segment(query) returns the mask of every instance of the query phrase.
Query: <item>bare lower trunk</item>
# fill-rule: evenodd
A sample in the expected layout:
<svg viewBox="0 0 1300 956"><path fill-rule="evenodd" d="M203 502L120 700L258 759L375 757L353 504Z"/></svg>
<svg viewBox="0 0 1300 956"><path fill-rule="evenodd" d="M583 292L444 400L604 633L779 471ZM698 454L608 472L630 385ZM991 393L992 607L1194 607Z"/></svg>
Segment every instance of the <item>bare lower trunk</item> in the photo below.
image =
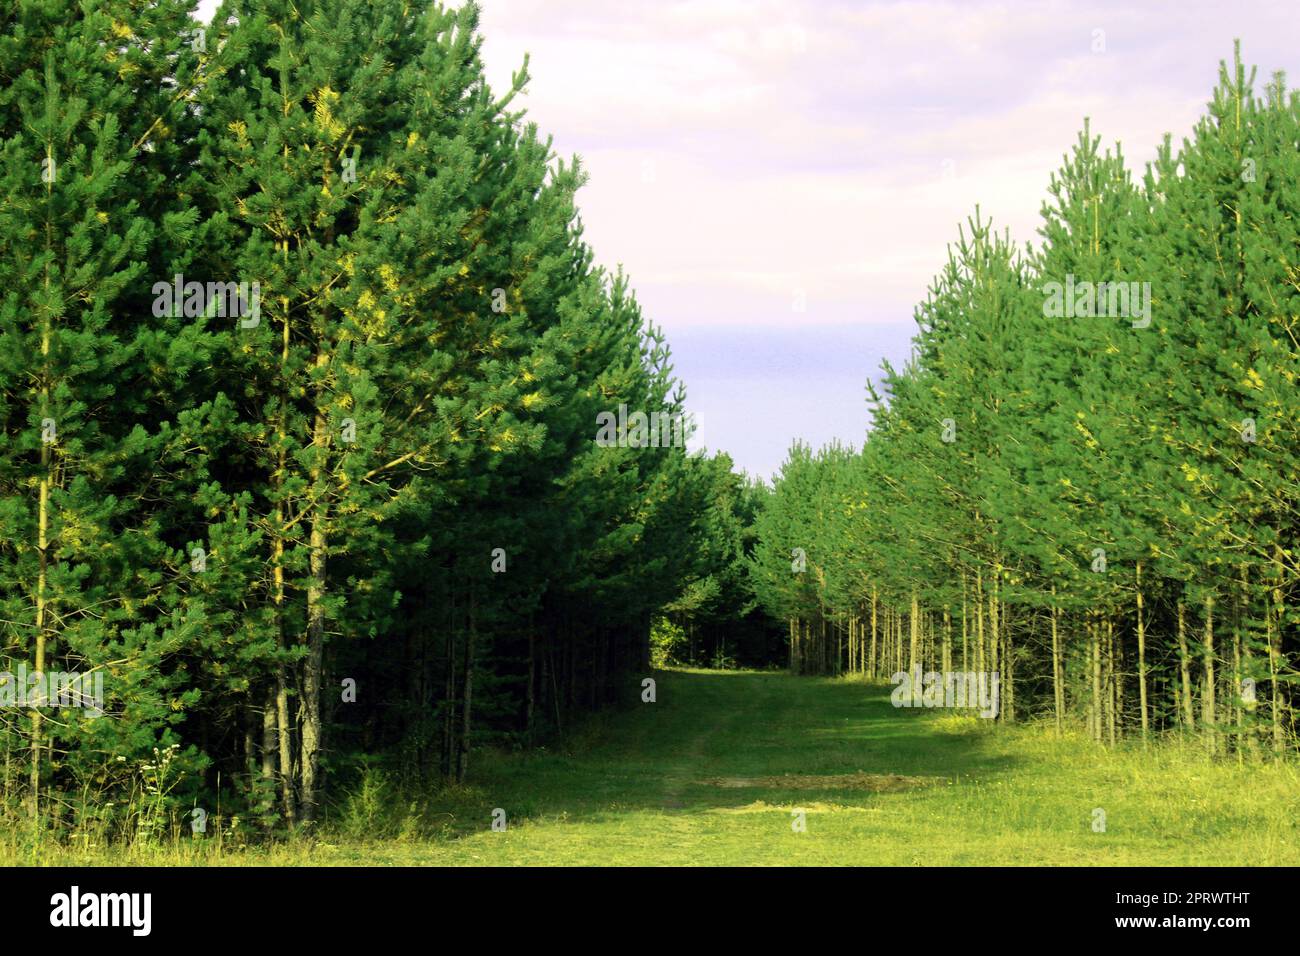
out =
<svg viewBox="0 0 1300 956"><path fill-rule="evenodd" d="M55 436L45 434L45 423L51 415L50 398L51 372L49 362L53 328L53 317L47 308L42 318L41 337L41 360L40 411L42 428L40 462L41 472L38 495L38 524L37 529L38 575L35 598L34 668L36 672L44 674L46 668L47 636L49 614L48 597L50 491L53 480L53 443ZM39 828L43 719L38 707L33 707L31 714L31 755L29 804L31 821L34 828ZM43 283L47 298L51 288L50 259L45 266ZM46 223L46 249L52 252L53 244L50 223ZM46 180L47 201L53 192L53 176ZM46 158L53 164L52 147L47 145Z"/></svg>
<svg viewBox="0 0 1300 956"><path fill-rule="evenodd" d="M1114 631L1113 621L1108 614L1106 621L1105 644L1105 654L1107 685L1108 689L1107 698L1108 711L1107 724L1109 743L1113 747L1117 744L1117 715L1119 695L1118 690L1118 678L1116 670Z"/></svg>
<svg viewBox="0 0 1300 956"><path fill-rule="evenodd" d="M1052 588L1051 623L1052 652L1054 707L1057 731L1059 735L1063 728L1063 695L1061 650L1059 636L1059 612L1056 602L1056 589L1054 584Z"/></svg>
<svg viewBox="0 0 1300 956"><path fill-rule="evenodd" d="M1185 604L1179 600L1177 607L1177 630L1180 659L1180 669L1181 691L1180 698L1184 726L1190 731L1195 729L1195 720L1192 700L1190 670L1190 658L1186 635L1185 616Z"/></svg>
<svg viewBox="0 0 1300 956"><path fill-rule="evenodd" d="M261 776L265 779L273 779L275 771L275 750L277 746L276 696L273 690L268 692L264 702L262 721Z"/></svg>
<svg viewBox="0 0 1300 956"><path fill-rule="evenodd" d="M796 668L797 636L796 626L794 617L788 620L788 642L789 646L788 663L789 670L793 675L798 673Z"/></svg>
<svg viewBox="0 0 1300 956"><path fill-rule="evenodd" d="M455 772L456 669L454 599L452 613L449 617L445 644L443 734L441 767L444 777L451 778ZM558 634L553 633L547 644L550 667L551 687L557 727L560 725L560 697L556 673L553 646Z"/></svg>
<svg viewBox="0 0 1300 956"><path fill-rule="evenodd" d="M40 480L38 512L38 577L36 590L34 668L37 673L44 674L46 667L47 645L47 613L48 532L50 476L50 446L45 442L41 451L42 475ZM38 707L33 707L31 714L32 737L31 742L30 791L29 796L31 819L34 826L39 823L43 722L43 716Z"/></svg>
<svg viewBox="0 0 1300 956"><path fill-rule="evenodd" d="M998 580L1000 576L1000 568L996 568L989 594L989 639L991 659L989 669L991 673L999 673L1000 625L998 601ZM999 719L1005 717L1006 701L1006 693L999 694Z"/></svg>
<svg viewBox="0 0 1300 956"><path fill-rule="evenodd" d="M1217 751L1216 709L1215 690L1215 654L1213 621L1214 599L1208 596L1205 600L1204 659L1205 687L1202 699L1202 720L1206 729L1209 752L1214 755Z"/></svg>
<svg viewBox="0 0 1300 956"><path fill-rule="evenodd" d="M919 611L918 596L913 588L911 599L909 622L909 670L913 670L920 664L919 653L920 634L919 629Z"/></svg>
<svg viewBox="0 0 1300 956"><path fill-rule="evenodd" d="M323 603L326 579L326 540L323 515L313 516L310 534L310 581L307 592L307 653L304 662L302 699L300 703L301 719L300 794L302 809L301 817L304 823L311 823L316 817L320 783L320 754L323 748L323 722L321 716L321 701L323 681L323 653L325 622Z"/></svg>
<svg viewBox="0 0 1300 956"><path fill-rule="evenodd" d="M471 590L466 638L462 694L462 722L456 769L456 778L458 782L463 782L467 773L468 757L470 746L472 703L476 642L476 606L474 592Z"/></svg>
<svg viewBox="0 0 1300 956"><path fill-rule="evenodd" d="M962 672L969 672L968 649L968 618L967 595L967 584L965 571L963 570L962 577Z"/></svg>
<svg viewBox="0 0 1300 956"><path fill-rule="evenodd" d="M288 690L285 665L281 659L276 665L275 709L278 732L278 749L282 807L287 825L292 829L297 823L297 811L294 788L293 752L288 700ZM283 563L283 538L279 529L283 527L283 504L277 504L277 537L273 545L273 597L278 651L284 652L284 615L285 583ZM281 454L280 459L282 463L285 457Z"/></svg>
<svg viewBox="0 0 1300 956"><path fill-rule="evenodd" d="M324 603L327 585L327 532L328 504L318 500L312 507L309 537L309 563L310 575L306 596L307 631L307 653L304 659L302 698L300 702L301 721L300 760L302 820L310 824L316 818L320 787L320 756L324 746L324 727L321 713L323 682L323 654L326 624ZM322 405L326 398L322 395L317 397L317 409L313 425L313 445L317 451L317 463L310 472L312 491L318 494L324 470L321 462L330 443L329 423ZM316 356L316 366L321 369L328 364L328 357L322 352Z"/></svg>
<svg viewBox="0 0 1300 956"><path fill-rule="evenodd" d="M289 714L287 685L284 664L277 664L276 706L278 729L278 742L282 803L286 822L291 829L296 826L297 815L293 781L294 781L291 730Z"/></svg>
<svg viewBox="0 0 1300 956"><path fill-rule="evenodd" d="M286 509L283 494L283 481L287 466L287 373L291 336L288 300L282 297L280 303L283 314L281 333L280 377L285 386L281 393L277 427L277 467L273 480L276 491L275 518L275 537L272 545L273 597L277 650L282 656L285 648L285 583L284 562L286 524ZM288 685L285 665L282 658L276 663L276 720L278 727L279 765L282 805L286 823L292 830L297 824L297 811L294 789L293 745L288 703ZM281 246L281 254L286 254L288 250Z"/></svg>
<svg viewBox="0 0 1300 956"><path fill-rule="evenodd" d="M1270 673L1271 697L1271 720L1272 742L1275 753L1281 756L1285 747L1282 718L1284 706L1282 693L1278 676L1285 663L1281 658L1281 634L1282 624L1285 619L1284 596L1282 590L1276 586L1273 591L1273 600L1277 624L1277 644L1274 643L1274 629L1270 628L1267 636ZM1275 549L1276 580L1281 582L1284 578L1281 546L1277 545Z"/></svg>
<svg viewBox="0 0 1300 956"><path fill-rule="evenodd" d="M876 676L877 660L877 590L874 584L872 590L871 619L871 640L869 656L869 669L873 677Z"/></svg>
<svg viewBox="0 0 1300 956"><path fill-rule="evenodd" d="M952 626L950 608L945 604L943 613L944 631L943 630L942 658L941 669L946 672L952 672Z"/></svg>
<svg viewBox="0 0 1300 956"><path fill-rule="evenodd" d="M526 701L525 730L527 737L532 740L535 708L536 659L536 645L532 618L530 614L528 639L529 659L528 679Z"/></svg>
<svg viewBox="0 0 1300 956"><path fill-rule="evenodd" d="M1093 725L1092 730L1094 740L1101 743L1103 726L1102 697L1101 632L1100 623L1094 619L1090 625L1091 638L1092 692Z"/></svg>
<svg viewBox="0 0 1300 956"><path fill-rule="evenodd" d="M1146 641L1144 611L1144 599L1141 576L1142 572L1142 562L1136 564L1136 615L1138 662L1139 695L1141 732L1145 743L1148 733L1147 669L1146 664Z"/></svg>

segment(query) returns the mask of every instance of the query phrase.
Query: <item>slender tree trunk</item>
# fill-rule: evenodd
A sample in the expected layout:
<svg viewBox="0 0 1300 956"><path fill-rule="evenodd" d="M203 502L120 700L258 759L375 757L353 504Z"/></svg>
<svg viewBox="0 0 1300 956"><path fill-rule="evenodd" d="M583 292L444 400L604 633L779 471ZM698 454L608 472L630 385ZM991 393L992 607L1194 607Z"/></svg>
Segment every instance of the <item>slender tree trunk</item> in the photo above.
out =
<svg viewBox="0 0 1300 956"><path fill-rule="evenodd" d="M809 665L809 659L815 659L816 649L813 645L813 624L800 617L800 626L803 631L800 636L800 674L812 674Z"/></svg>
<svg viewBox="0 0 1300 956"><path fill-rule="evenodd" d="M275 772L275 752L277 745L276 696L273 689L268 691L264 704L262 718L261 777L267 780L273 779Z"/></svg>
<svg viewBox="0 0 1300 956"><path fill-rule="evenodd" d="M1103 724L1101 642L1101 630L1100 623L1094 618L1090 626L1092 639L1091 643L1092 651L1092 686L1093 708L1093 737L1096 742L1101 742Z"/></svg>
<svg viewBox="0 0 1300 956"><path fill-rule="evenodd" d="M1217 744L1215 684L1215 656L1213 623L1214 597L1206 597L1205 603L1204 658L1205 688L1202 700L1202 719L1207 733L1208 749L1212 755L1217 753Z"/></svg>
<svg viewBox="0 0 1300 956"><path fill-rule="evenodd" d="M536 643L532 617L531 613L529 619L528 644L529 662L527 691L526 695L525 732L527 738L530 742L533 737L536 690L535 686L537 669L536 664Z"/></svg>
<svg viewBox="0 0 1300 956"><path fill-rule="evenodd" d="M1149 729L1147 689L1146 641L1144 609L1144 597L1142 583L1142 561L1136 564L1136 617L1138 660L1139 697L1141 732L1145 746Z"/></svg>
<svg viewBox="0 0 1300 956"><path fill-rule="evenodd" d="M1277 621L1277 629L1270 627L1267 635L1270 672L1272 742L1275 753L1280 756L1284 752L1285 746L1282 717L1284 707L1282 691L1278 676L1285 663L1281 658L1281 633L1285 618L1284 596L1280 584L1284 579L1284 573L1281 546L1277 545L1274 550L1275 576L1276 585L1273 590L1273 619ZM1274 642L1274 629L1277 634L1277 643Z"/></svg>
<svg viewBox="0 0 1300 956"><path fill-rule="evenodd" d="M325 613L324 604L327 582L327 504L318 503L313 506L309 533L310 551L309 563L310 575L306 598L307 630L307 653L304 660L303 695L300 706L302 716L300 769L301 779L300 797L302 821L310 824L316 816L320 782L320 754L323 748L324 725L321 716L323 680L323 653L325 633ZM313 429L313 441L319 460L329 443L328 422L323 409L318 407ZM318 465L312 469L311 480L314 489L322 480L321 469ZM322 353L317 356L317 367L324 367L329 359Z"/></svg>
<svg viewBox="0 0 1300 956"><path fill-rule="evenodd" d="M897 608L893 608L893 614L894 626L896 638L896 649L897 671L903 671L906 665L905 660L905 646L903 624L904 614Z"/></svg>
<svg viewBox="0 0 1300 956"><path fill-rule="evenodd" d="M297 818L294 783L292 729L289 718L288 687L285 662L281 659L276 662L275 701L281 799L286 823L291 830L296 826ZM282 500L276 504L276 534L272 547L273 604L278 652L283 655L285 648L284 630L285 580L283 560L284 548L283 525L284 508ZM281 451L280 462L285 460Z"/></svg>
<svg viewBox="0 0 1300 956"><path fill-rule="evenodd" d="M243 715L244 731L243 747L245 770L250 784L257 774L258 755L254 732L255 711L251 708L244 711Z"/></svg>
<svg viewBox="0 0 1300 956"><path fill-rule="evenodd" d="M829 637L833 639L834 650L832 664L832 673L837 676L843 673L843 635L840 621L835 616L829 619ZM828 640L828 650L831 645Z"/></svg>
<svg viewBox="0 0 1300 956"><path fill-rule="evenodd" d="M941 670L951 673L952 668L952 626L950 610L949 606L945 604L943 612L944 629L943 637Z"/></svg>
<svg viewBox="0 0 1300 956"><path fill-rule="evenodd" d="M1241 603L1237 602L1233 631L1233 692L1230 698L1232 705L1231 711L1234 725L1235 747L1240 762L1244 755L1242 688L1241 620L1243 613Z"/></svg>
<svg viewBox="0 0 1300 956"><path fill-rule="evenodd" d="M1124 651L1123 641L1114 637L1114 622L1111 623L1114 685L1115 691L1115 717L1117 730L1120 737L1124 735L1125 723L1126 704L1125 687L1126 659Z"/></svg>
<svg viewBox="0 0 1300 956"><path fill-rule="evenodd" d="M1005 602L1000 602L999 620L1004 642L1003 665L1005 688L1002 695L1004 703L1004 719L1009 722L1015 722L1015 696L1016 680L1015 659L1013 641L1013 629L1010 617L1009 605Z"/></svg>
<svg viewBox="0 0 1300 956"><path fill-rule="evenodd" d="M46 670L48 617L47 578L49 559L48 527L49 523L49 495L52 478L51 444L43 439L41 450L41 474L38 496L38 525L37 529L38 569L35 615L35 652L34 667L36 672L43 675ZM34 827L39 827L43 726L43 716L38 706L31 709L31 759L29 793L31 821ZM48 386L42 388L42 419L48 414ZM42 340L42 351L47 355L49 347L48 320Z"/></svg>
<svg viewBox="0 0 1300 956"><path fill-rule="evenodd" d="M998 607L998 580L1000 576L1000 568L996 568L990 590L988 594L989 604L989 640L991 657L989 670L993 673L999 673L999 656L1000 634ZM1006 695L1001 693L999 701L999 719L1003 719L1006 703ZM1005 676L1000 674L1000 680Z"/></svg>
<svg viewBox="0 0 1300 956"><path fill-rule="evenodd" d="M968 646L968 616L966 571L962 570L962 613L961 617L962 629L962 672L969 673Z"/></svg>
<svg viewBox="0 0 1300 956"><path fill-rule="evenodd" d="M872 589L871 618L871 640L869 662L869 669L873 677L878 676L877 669L877 587L873 584Z"/></svg>
<svg viewBox="0 0 1300 956"><path fill-rule="evenodd" d="M281 389L276 427L277 434L276 471L272 478L275 495L275 523L272 553L273 601L278 657L276 668L276 719L278 731L279 767L282 805L286 823L291 830L296 826L297 818L294 784L292 727L289 720L288 683L283 655L286 647L285 632L285 610L286 588L284 561L287 514L283 491L287 464L287 445L288 370L291 336L289 300L280 296L282 315L280 370ZM287 242L281 241L281 257L287 259Z"/></svg>
<svg viewBox="0 0 1300 956"><path fill-rule="evenodd" d="M288 691L284 663L278 663L276 670L276 706L278 730L278 742L282 804L287 824L291 830L296 826L297 819L294 786L291 728L289 720Z"/></svg>
<svg viewBox="0 0 1300 956"><path fill-rule="evenodd" d="M1063 713L1064 709L1061 650L1059 636L1059 611L1056 600L1056 587L1053 583L1052 590L1051 623L1054 709L1058 735L1063 731Z"/></svg>
<svg viewBox="0 0 1300 956"><path fill-rule="evenodd" d="M50 416L51 379L50 356L54 317L50 310L51 266L56 261L51 221L47 220L45 226L45 249L50 255L44 267L43 282L45 297L42 309L40 403L41 430L40 475L38 493L37 549L38 573L35 598L34 669L41 674L45 674L47 653L52 653L52 636L49 632L48 579L50 560L49 526L50 508L50 492L54 479L53 444L58 433L58 422L53 435L45 435L45 422ZM31 709L31 761L29 787L29 811L33 829L40 829L40 803L43 738L43 716L37 706ZM53 170L55 161L53 142L46 142L47 168ZM52 201L54 175L45 178L46 202Z"/></svg>
<svg viewBox="0 0 1300 956"><path fill-rule="evenodd" d="M1177 629L1180 658L1181 697L1183 722L1188 731L1194 731L1195 725L1190 673L1190 656L1186 634L1185 617L1185 603L1180 600L1177 605Z"/></svg>
<svg viewBox="0 0 1300 956"><path fill-rule="evenodd" d="M441 762L444 779L453 779L455 774L456 740L455 732L456 720L456 656L454 591L447 621L447 631L445 644L443 736L442 758ZM558 626L547 644L550 661L551 684L558 728L560 707L553 649L554 641L558 634Z"/></svg>
<svg viewBox="0 0 1300 956"><path fill-rule="evenodd" d="M1112 748L1117 744L1117 732L1118 680L1116 670L1114 632L1113 620L1108 612L1106 619L1105 656L1106 664L1108 717L1107 721L1109 742Z"/></svg>
<svg viewBox="0 0 1300 956"><path fill-rule="evenodd" d="M913 588L911 598L911 606L909 620L909 631L910 635L909 646L909 671L913 671L919 665L920 637L919 605L917 591Z"/></svg>
<svg viewBox="0 0 1300 956"><path fill-rule="evenodd" d="M467 627L462 693L462 723L456 770L456 780L462 784L466 777L471 734L472 698L476 651L476 594L471 586Z"/></svg>

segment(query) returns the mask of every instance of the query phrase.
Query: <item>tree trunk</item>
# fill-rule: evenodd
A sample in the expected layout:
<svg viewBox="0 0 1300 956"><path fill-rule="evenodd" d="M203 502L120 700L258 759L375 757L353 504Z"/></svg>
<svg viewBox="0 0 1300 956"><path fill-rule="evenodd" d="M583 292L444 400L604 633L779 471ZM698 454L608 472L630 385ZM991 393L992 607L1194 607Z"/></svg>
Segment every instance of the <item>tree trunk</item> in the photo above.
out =
<svg viewBox="0 0 1300 956"><path fill-rule="evenodd" d="M39 487L37 540L38 552L38 572L35 614L35 652L34 667L36 672L43 675L46 669L48 616L47 593L47 577L49 558L48 526L49 522L49 493L52 480L51 443L43 439L41 450L41 475ZM29 794L31 820L34 827L39 827L43 716L38 706L33 706L31 713L31 758ZM46 417L48 410L48 385L42 387L42 418ZM48 354L49 346L48 321L42 340L42 354Z"/></svg>
<svg viewBox="0 0 1300 956"><path fill-rule="evenodd" d="M49 609L47 592L50 557L48 534L50 504L49 498L53 477L53 443L58 430L57 422L54 435L45 435L45 420L50 417L51 373L49 361L54 318L49 308L51 284L51 267L54 262L51 233L47 222L45 248L51 255L44 267L43 285L46 294L41 327L41 370L40 393L41 440L37 535L38 574L35 598L34 668L40 674L45 674L47 652L53 652L47 641ZM35 705L31 712L31 760L29 790L30 819L34 829L40 828L40 804L43 716ZM54 176L50 176L45 182L47 204L52 196ZM51 170L54 163L53 145L47 142L46 155Z"/></svg>
<svg viewBox="0 0 1300 956"><path fill-rule="evenodd" d="M472 698L476 648L476 595L471 587L465 650L462 693L462 723L456 770L456 780L462 784L466 776L470 743L472 711Z"/></svg>
<svg viewBox="0 0 1300 956"><path fill-rule="evenodd" d="M1147 739L1149 727L1147 689L1146 640L1144 612L1144 598L1142 586L1142 562L1136 564L1136 615L1140 716L1141 729L1144 745Z"/></svg>
<svg viewBox="0 0 1300 956"><path fill-rule="evenodd" d="M1000 612L999 616L1004 645L1003 656L1003 690L1004 712L1003 719L1009 722L1015 722L1015 696L1016 678L1013 639L1013 629L1010 621L1009 606L1006 602L1000 602Z"/></svg>
<svg viewBox="0 0 1300 956"><path fill-rule="evenodd" d="M323 653L325 633L325 608L327 549L327 504L318 503L313 506L309 535L310 549L310 576L306 597L307 631L307 653L304 660L303 695L300 705L302 723L300 768L301 780L300 797L303 823L310 823L315 819L320 785L320 755L323 748L324 725L321 716L321 697L323 686ZM328 423L323 410L318 410L313 427L313 441L320 459L329 443ZM312 486L321 482L321 469L318 465L312 469ZM317 366L325 365L327 360L323 353L317 357Z"/></svg>
<svg viewBox="0 0 1300 956"><path fill-rule="evenodd" d="M530 742L533 736L535 704L536 662L536 643L532 615L529 618L528 645L529 662L526 698L525 725L525 733L527 738Z"/></svg>
<svg viewBox="0 0 1300 956"><path fill-rule="evenodd" d="M943 611L944 630L943 635L941 670L950 674L952 668L952 626L950 610L949 606L945 604Z"/></svg>
<svg viewBox="0 0 1300 956"><path fill-rule="evenodd" d="M1270 628L1267 636L1270 670L1272 742L1275 753L1280 756L1284 751L1285 745L1282 717L1284 707L1282 692L1278 676L1285 662L1281 660L1282 629L1285 621L1284 597L1280 584L1284 579L1281 545L1275 545L1274 558L1276 570L1275 580L1278 584L1273 591L1274 618L1277 622L1277 629ZM1273 635L1275 629L1277 633L1277 642L1275 646Z"/></svg>
<svg viewBox="0 0 1300 956"><path fill-rule="evenodd" d="M1103 716L1102 711L1102 695L1101 628L1099 622L1094 618L1090 624L1092 656L1092 689L1093 711L1093 740L1099 743L1102 741Z"/></svg>
<svg viewBox="0 0 1300 956"><path fill-rule="evenodd" d="M282 384L277 422L277 466L272 481L276 496L274 538L272 544L273 599L277 650L280 656L276 666L276 705L281 795L286 823L291 830L296 826L297 809L295 803L292 741L288 702L288 684L283 656L285 649L285 591L284 556L287 512L283 492L287 463L286 445L287 441L288 365L291 337L288 299L281 297L280 302L283 313L281 336L280 377ZM281 254L287 256L287 250L282 243Z"/></svg>
<svg viewBox="0 0 1300 956"><path fill-rule="evenodd" d="M877 664L877 589L873 583L872 592L871 617L871 640L869 662L869 669L873 677L878 676L876 672Z"/></svg>
<svg viewBox="0 0 1300 956"><path fill-rule="evenodd" d="M962 577L962 672L969 672L968 649L968 618L967 595L967 584L965 571L963 570Z"/></svg>
<svg viewBox="0 0 1300 956"><path fill-rule="evenodd" d="M999 673L1000 624L998 602L998 587L1000 575L1000 567L996 567L989 596L989 624L990 632L989 636L991 660L989 669L991 673ZM1006 705L1006 694L1000 694L999 705L999 719L1003 718Z"/></svg>
<svg viewBox="0 0 1300 956"><path fill-rule="evenodd" d="M1237 602L1233 631L1233 684L1234 690L1231 696L1233 722L1235 726L1235 746L1240 762L1244 753L1242 690L1242 661L1241 620L1243 612L1241 603Z"/></svg>
<svg viewBox="0 0 1300 956"><path fill-rule="evenodd" d="M1180 600L1177 605L1177 629L1180 659L1181 693L1182 714L1184 726L1190 731L1195 730L1195 720L1192 700L1190 670L1190 657L1186 635L1184 602Z"/></svg>
<svg viewBox="0 0 1300 956"><path fill-rule="evenodd" d="M1114 632L1113 620L1108 612L1106 619L1105 656L1108 693L1106 697L1108 714L1107 721L1108 734L1110 746L1114 747L1117 742L1118 677L1116 671Z"/></svg>
<svg viewBox="0 0 1300 956"><path fill-rule="evenodd" d="M1204 659L1205 687L1202 699L1202 720L1206 728L1209 754L1214 755L1217 751L1216 709L1215 690L1215 655L1213 621L1214 597L1206 597L1205 602Z"/></svg>
<svg viewBox="0 0 1300 956"><path fill-rule="evenodd" d="M277 744L276 703L276 696L274 690L268 690L263 709L262 722L261 775L263 779L269 780L274 777L275 769L274 755Z"/></svg>
<svg viewBox="0 0 1300 956"><path fill-rule="evenodd" d="M442 768L444 778L451 779L455 771L455 752L456 686L455 613L454 592L448 616L444 658L444 694ZM556 686L555 663L552 653L554 633L547 646L550 657L551 679L558 727L559 719L559 694Z"/></svg>
<svg viewBox="0 0 1300 956"><path fill-rule="evenodd" d="M291 830L296 826L296 810L294 788L291 729L289 721L288 692L284 664L279 662L276 669L276 705L278 729L278 743L282 802L287 824Z"/></svg>
<svg viewBox="0 0 1300 956"><path fill-rule="evenodd" d="M281 798L286 823L291 830L296 826L297 812L294 789L293 752L288 700L288 685L284 660L280 659L276 664L275 700ZM282 656L285 648L284 627L285 580L283 561L284 546L283 529L284 506L282 501L276 504L276 535L272 548L273 601L277 644L277 650ZM282 474L284 455L282 451L280 457Z"/></svg>
<svg viewBox="0 0 1300 956"><path fill-rule="evenodd" d="M1062 732L1064 704L1063 695L1061 650L1059 636L1059 611L1056 601L1056 586L1052 585L1052 602L1050 610L1051 623L1054 709L1058 735Z"/></svg>
<svg viewBox="0 0 1300 956"><path fill-rule="evenodd" d="M909 672L914 671L919 663L919 643L920 639L919 626L919 608L917 592L913 587L911 598L911 604L909 622L910 639L909 644Z"/></svg>

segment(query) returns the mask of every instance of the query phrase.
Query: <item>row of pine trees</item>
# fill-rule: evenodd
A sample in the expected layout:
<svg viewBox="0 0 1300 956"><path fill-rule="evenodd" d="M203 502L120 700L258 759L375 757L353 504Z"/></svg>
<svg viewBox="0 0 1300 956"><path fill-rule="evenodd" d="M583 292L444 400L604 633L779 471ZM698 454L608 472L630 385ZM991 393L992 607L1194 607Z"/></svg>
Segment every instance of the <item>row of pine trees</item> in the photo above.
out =
<svg viewBox="0 0 1300 956"><path fill-rule="evenodd" d="M1279 75L1260 87L1237 54L1192 133L1177 146L1167 138L1137 182L1118 148L1105 152L1087 125L1051 181L1037 245L1019 246L976 212L919 308L913 354L901 371L887 366L871 394L874 422L862 449L794 447L757 522L753 584L766 611L789 625L789 666L801 673L862 673L882 677L909 670L999 672L1001 720L1040 718L1082 728L1103 743L1179 730L1203 737L1209 753L1285 751L1293 747L1300 623L1300 100ZM1100 283L1129 282L1127 297L1096 291Z"/></svg>
<svg viewBox="0 0 1300 956"><path fill-rule="evenodd" d="M140 826L139 807L222 807L276 828L321 823L354 755L391 754L406 781L463 780L475 741L511 746L565 731L574 715L625 697L648 671L650 621L660 610L713 615L746 578L742 549L748 490L725 457L595 442L598 415L620 407L678 417L684 401L661 333L644 319L624 277L595 267L574 206L584 171L560 159L513 103L527 81L526 62L507 91L489 89L480 59L476 9L390 0L227 0L207 25L193 19L195 0L14 0L0 17L0 666L103 676L104 716L76 708L0 707L5 814L66 834L86 825ZM243 294L191 302L189 283L237 283Z"/></svg>

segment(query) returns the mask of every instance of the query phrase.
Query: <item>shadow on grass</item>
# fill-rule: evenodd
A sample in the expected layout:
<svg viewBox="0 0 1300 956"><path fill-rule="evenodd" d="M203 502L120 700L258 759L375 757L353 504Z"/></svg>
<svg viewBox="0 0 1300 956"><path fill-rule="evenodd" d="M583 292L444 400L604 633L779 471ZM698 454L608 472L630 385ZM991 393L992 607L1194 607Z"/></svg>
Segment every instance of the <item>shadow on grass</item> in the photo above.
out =
<svg viewBox="0 0 1300 956"><path fill-rule="evenodd" d="M697 814L770 804L772 808L824 801L851 807L881 806L883 801L912 799L911 784L877 788L867 776L900 776L918 779L915 788L944 785L963 777L987 778L1010 771L1020 760L990 751L986 732L945 733L936 717L952 711L896 709L889 700L890 685L838 679L792 677L782 672L656 671L657 700L602 718L565 751L482 756L467 790L437 798L429 809L442 814L446 837L465 837L489 829L493 809L505 808L512 825L526 821L571 824L631 813ZM860 788L845 783L848 775L863 775ZM837 778L821 789L809 778ZM798 777L785 788L771 778ZM732 785L750 779L755 785Z"/></svg>

